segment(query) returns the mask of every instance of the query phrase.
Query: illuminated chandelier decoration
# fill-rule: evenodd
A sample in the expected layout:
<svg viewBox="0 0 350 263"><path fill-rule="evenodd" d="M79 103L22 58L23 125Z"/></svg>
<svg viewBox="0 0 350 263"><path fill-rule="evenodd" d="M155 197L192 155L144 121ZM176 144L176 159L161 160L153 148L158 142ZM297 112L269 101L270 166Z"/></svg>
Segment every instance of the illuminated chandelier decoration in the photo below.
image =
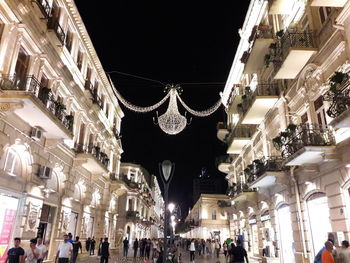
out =
<svg viewBox="0 0 350 263"><path fill-rule="evenodd" d="M169 97L169 104L167 109L165 113L159 116L157 111L157 120L154 119L155 124L159 126L162 131L170 135L175 135L183 131L186 126L191 123L186 119L186 113L184 117L179 111L177 101L179 101L186 110L193 115L199 117L205 117L210 115L218 109L222 103L220 98L218 102L208 109L203 111L196 111L192 109L182 100L180 96L182 92L181 85L167 84L164 91L167 93L159 102L153 105L148 107L144 107L136 106L125 100L118 91L119 90L115 89L118 100L127 108L135 112L144 113L150 112L160 107Z"/></svg>

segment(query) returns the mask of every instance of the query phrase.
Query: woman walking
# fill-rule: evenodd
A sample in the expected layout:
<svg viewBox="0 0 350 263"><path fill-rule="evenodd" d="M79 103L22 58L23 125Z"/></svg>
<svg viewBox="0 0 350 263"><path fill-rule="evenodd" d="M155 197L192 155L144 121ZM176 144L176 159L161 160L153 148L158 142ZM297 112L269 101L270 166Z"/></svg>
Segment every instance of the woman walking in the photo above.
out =
<svg viewBox="0 0 350 263"><path fill-rule="evenodd" d="M190 250L190 262L193 263L194 263L195 253L195 244L194 239L192 239L190 245L189 252Z"/></svg>

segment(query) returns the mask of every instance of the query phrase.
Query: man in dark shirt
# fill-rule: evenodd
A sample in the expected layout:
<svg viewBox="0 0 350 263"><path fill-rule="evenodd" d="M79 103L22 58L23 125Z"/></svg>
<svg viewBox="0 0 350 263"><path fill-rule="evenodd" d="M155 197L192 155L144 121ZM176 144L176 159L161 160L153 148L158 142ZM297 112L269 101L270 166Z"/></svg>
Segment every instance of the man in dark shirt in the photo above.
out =
<svg viewBox="0 0 350 263"><path fill-rule="evenodd" d="M100 263L108 263L108 259L110 254L109 253L109 247L108 238L104 238L104 242L101 245L100 253L101 253Z"/></svg>
<svg viewBox="0 0 350 263"><path fill-rule="evenodd" d="M245 258L247 263L249 263L249 262L246 250L242 247L241 240L238 239L236 243L236 247L233 248L231 253L232 257L232 263L244 263L244 258Z"/></svg>
<svg viewBox="0 0 350 263"><path fill-rule="evenodd" d="M129 242L127 238L126 236L123 242L123 256L126 257L128 256Z"/></svg>
<svg viewBox="0 0 350 263"><path fill-rule="evenodd" d="M17 237L15 238L14 239L14 247L8 250L7 256L6 263L22 263L24 254L26 252L20 247L21 239Z"/></svg>
<svg viewBox="0 0 350 263"><path fill-rule="evenodd" d="M80 241L79 240L79 236L76 236L76 238L74 242L72 243L73 247L73 254L71 262L74 263L76 262L78 256L79 248L82 254L82 246Z"/></svg>

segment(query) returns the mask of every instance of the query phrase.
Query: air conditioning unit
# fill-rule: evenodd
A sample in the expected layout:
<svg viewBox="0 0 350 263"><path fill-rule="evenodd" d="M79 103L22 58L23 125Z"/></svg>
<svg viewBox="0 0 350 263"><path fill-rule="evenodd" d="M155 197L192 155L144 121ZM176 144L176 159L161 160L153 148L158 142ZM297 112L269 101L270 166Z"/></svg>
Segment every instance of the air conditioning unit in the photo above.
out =
<svg viewBox="0 0 350 263"><path fill-rule="evenodd" d="M35 126L35 127L32 128L31 132L30 137L35 140L38 141L41 139L43 131L40 127Z"/></svg>
<svg viewBox="0 0 350 263"><path fill-rule="evenodd" d="M51 178L52 168L45 166L40 166L39 173L38 172L38 177L42 179L49 179Z"/></svg>

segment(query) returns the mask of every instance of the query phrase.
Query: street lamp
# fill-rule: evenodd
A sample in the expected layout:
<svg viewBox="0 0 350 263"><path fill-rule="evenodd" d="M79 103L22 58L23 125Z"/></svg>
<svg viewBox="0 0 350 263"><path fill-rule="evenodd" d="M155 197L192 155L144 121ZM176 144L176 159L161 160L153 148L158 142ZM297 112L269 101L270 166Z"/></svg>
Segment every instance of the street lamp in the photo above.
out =
<svg viewBox="0 0 350 263"><path fill-rule="evenodd" d="M173 175L175 167L175 164L168 160L165 160L161 163L159 163L159 169L164 189L164 235L163 244L164 248L163 253L163 262L166 262L166 256L167 248L166 250L167 242L167 238L168 218L168 193L169 185Z"/></svg>
<svg viewBox="0 0 350 263"><path fill-rule="evenodd" d="M175 204L173 203L169 203L168 208L171 214L172 214L175 208Z"/></svg>

